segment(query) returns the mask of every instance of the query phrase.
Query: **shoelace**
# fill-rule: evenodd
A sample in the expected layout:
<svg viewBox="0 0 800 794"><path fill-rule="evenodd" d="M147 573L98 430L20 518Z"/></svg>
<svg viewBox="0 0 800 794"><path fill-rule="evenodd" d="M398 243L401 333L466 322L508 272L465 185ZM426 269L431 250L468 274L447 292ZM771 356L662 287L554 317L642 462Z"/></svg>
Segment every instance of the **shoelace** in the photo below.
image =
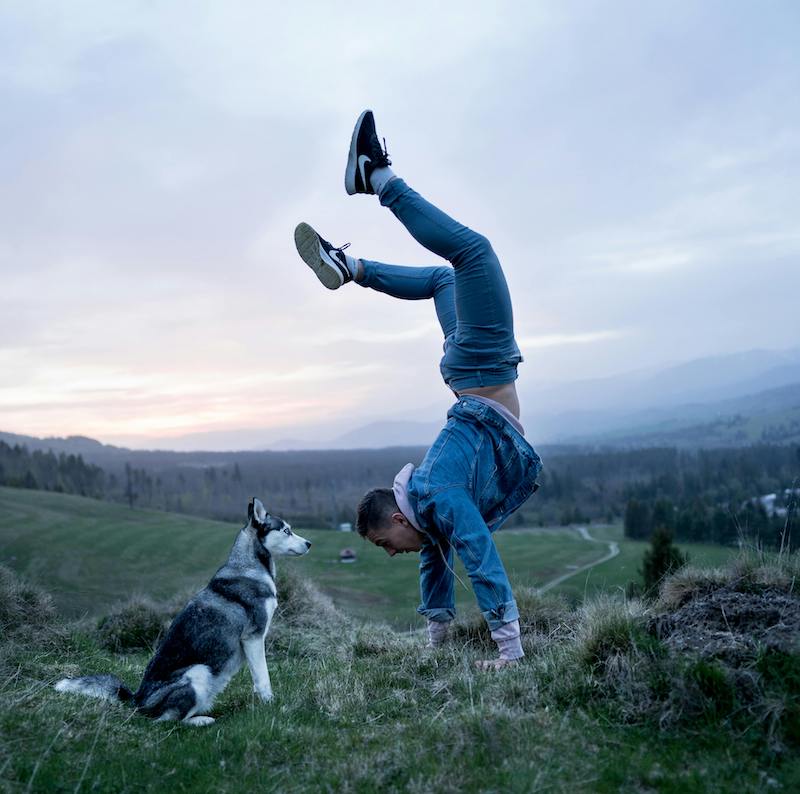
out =
<svg viewBox="0 0 800 794"><path fill-rule="evenodd" d="M385 137L381 139L383 140L383 145L380 158L378 160L379 163L386 166L390 166L391 164L386 144Z"/></svg>

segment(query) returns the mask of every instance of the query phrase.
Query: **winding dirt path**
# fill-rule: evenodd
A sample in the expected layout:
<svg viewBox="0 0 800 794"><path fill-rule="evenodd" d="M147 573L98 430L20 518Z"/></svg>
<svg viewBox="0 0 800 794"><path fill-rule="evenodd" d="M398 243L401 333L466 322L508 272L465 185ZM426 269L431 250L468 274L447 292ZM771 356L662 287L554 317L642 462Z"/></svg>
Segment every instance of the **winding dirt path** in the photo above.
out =
<svg viewBox="0 0 800 794"><path fill-rule="evenodd" d="M585 526L581 526L574 528L583 539L589 542L607 545L608 549L607 553L597 560L579 567L555 578L546 583L536 591L541 594L548 591L568 579L616 557L619 553L619 543L612 541L602 541L592 537Z"/></svg>

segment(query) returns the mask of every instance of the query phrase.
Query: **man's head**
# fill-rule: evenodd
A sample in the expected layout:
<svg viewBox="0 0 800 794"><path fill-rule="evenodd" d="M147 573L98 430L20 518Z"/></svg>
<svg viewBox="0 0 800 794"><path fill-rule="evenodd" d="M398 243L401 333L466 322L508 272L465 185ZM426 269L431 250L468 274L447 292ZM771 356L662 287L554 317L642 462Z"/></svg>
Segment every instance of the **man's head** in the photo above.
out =
<svg viewBox="0 0 800 794"><path fill-rule="evenodd" d="M360 502L357 509L356 529L360 535L383 549L391 556L401 552L419 551L422 546L422 535L411 524L399 509L392 490L388 488L377 488L366 493Z"/></svg>

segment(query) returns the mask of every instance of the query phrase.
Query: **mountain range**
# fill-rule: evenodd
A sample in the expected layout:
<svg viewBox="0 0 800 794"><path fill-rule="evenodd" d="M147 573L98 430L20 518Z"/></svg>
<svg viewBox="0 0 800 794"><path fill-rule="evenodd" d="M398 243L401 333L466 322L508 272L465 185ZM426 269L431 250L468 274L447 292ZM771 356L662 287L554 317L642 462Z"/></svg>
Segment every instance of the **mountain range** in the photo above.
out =
<svg viewBox="0 0 800 794"><path fill-rule="evenodd" d="M577 445L640 446L668 445L685 447L742 445L766 441L781 443L800 442L800 347L785 351L754 350L743 353L697 359L663 368L631 372L608 378L536 385L519 386L526 432L536 445L572 444ZM256 428L224 433L191 434L168 440L171 450L342 449L429 445L445 420L433 407L420 420L376 419L334 435L325 427L287 428L278 436ZM40 439L0 432L0 440L84 455L88 460L114 455L119 448L82 437ZM164 441L151 447L164 449Z"/></svg>

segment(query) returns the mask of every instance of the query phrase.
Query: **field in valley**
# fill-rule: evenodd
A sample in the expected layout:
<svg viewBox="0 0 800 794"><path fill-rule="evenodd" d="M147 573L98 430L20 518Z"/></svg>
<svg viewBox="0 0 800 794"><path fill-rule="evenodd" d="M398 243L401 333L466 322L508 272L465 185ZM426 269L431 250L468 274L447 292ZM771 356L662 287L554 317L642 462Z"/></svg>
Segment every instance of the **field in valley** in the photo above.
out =
<svg viewBox="0 0 800 794"><path fill-rule="evenodd" d="M56 493L0 488L0 560L49 590L64 616L100 615L113 604L134 594L146 594L158 599L202 587L225 558L239 526L151 510L132 510L120 505ZM414 613L418 600L417 554L389 556L354 534L294 528L314 543L307 557L279 562L311 579L342 609L355 617L387 622L399 629L423 624ZM575 602L600 591L620 589L637 577L645 542L624 540L620 525L586 527L595 542L585 540L575 528L514 529L497 532L496 541L513 585L537 588L606 556L609 542L618 544L620 555L592 569L576 574L551 590ZM722 564L734 551L717 546L696 544L685 546L693 562L711 565ZM456 582L457 608L473 609L473 595ZM356 563L339 563L340 550L350 547L357 553ZM458 561L455 569L468 588L469 582Z"/></svg>

